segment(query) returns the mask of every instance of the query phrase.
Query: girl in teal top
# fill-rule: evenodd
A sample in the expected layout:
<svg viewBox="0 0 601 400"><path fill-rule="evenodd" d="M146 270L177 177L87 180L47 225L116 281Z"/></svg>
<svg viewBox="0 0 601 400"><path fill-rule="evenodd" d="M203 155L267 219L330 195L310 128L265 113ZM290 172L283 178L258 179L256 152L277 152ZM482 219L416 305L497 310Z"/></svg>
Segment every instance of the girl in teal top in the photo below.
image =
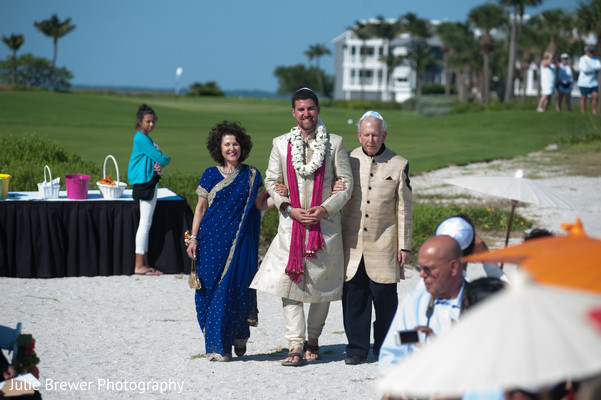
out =
<svg viewBox="0 0 601 400"><path fill-rule="evenodd" d="M128 167L128 178L131 185L145 184L153 180L154 188L152 198L145 200L140 199L140 221L136 235L135 262L134 273L142 275L161 275L162 272L148 266L148 238L157 199L157 188L158 178L162 173L163 167L169 164L170 158L162 153L148 134L154 129L157 117L153 109L144 103L138 108L136 126L138 130L134 137L132 151Z"/></svg>

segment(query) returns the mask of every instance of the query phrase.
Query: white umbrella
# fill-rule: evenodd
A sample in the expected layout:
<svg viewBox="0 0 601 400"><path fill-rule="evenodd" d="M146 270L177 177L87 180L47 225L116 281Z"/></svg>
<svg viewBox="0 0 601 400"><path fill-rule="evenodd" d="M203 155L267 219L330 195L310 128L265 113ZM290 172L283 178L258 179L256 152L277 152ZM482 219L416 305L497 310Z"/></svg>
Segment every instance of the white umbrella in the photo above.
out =
<svg viewBox="0 0 601 400"><path fill-rule="evenodd" d="M514 176L472 176L450 179L446 179L445 182L457 186L476 191L512 200L512 205L506 239L506 246L509 239L515 208L519 202L523 202L552 207L571 210L580 208L577 204L565 198L546 186L525 177L523 170L517 170Z"/></svg>
<svg viewBox="0 0 601 400"><path fill-rule="evenodd" d="M507 390L528 387L538 387L562 382L571 379L578 380L601 372L601 333L595 329L589 315L591 311L601 306L601 296L526 282L517 279L515 283L467 312L451 330L412 354L398 365L391 367L388 374L378 382L378 389L382 392L397 396L427 397L432 396L455 397L469 391L492 390L496 389Z"/></svg>

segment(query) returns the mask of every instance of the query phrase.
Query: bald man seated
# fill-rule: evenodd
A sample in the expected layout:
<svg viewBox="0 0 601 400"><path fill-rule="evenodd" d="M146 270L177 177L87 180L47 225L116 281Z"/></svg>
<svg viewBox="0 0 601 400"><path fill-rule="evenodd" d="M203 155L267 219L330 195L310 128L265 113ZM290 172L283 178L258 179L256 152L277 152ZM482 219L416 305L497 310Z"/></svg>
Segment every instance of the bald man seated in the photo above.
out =
<svg viewBox="0 0 601 400"><path fill-rule="evenodd" d="M450 236L440 235L428 239L420 248L416 267L419 271L425 285L417 288L403 297L380 350L378 364L378 375L384 376L387 370L406 356L415 348L416 343L404 344L397 331L418 330L427 342L429 336L442 334L452 326L453 322L457 321L461 311L463 294L466 283L463 276L461 260L462 252L458 242Z"/></svg>

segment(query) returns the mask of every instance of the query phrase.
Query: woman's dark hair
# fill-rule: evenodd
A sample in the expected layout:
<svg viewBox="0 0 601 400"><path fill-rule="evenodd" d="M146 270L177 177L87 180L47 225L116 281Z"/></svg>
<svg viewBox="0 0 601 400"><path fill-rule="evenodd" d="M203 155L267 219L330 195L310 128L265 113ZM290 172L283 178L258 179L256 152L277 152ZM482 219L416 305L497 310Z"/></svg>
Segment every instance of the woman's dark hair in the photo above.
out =
<svg viewBox="0 0 601 400"><path fill-rule="evenodd" d="M533 228L529 233L525 235L524 240L524 241L528 241L528 240L546 237L554 236L554 234L548 230L544 228Z"/></svg>
<svg viewBox="0 0 601 400"><path fill-rule="evenodd" d="M141 127L140 126L139 122L143 119L145 115L151 114L155 116L155 121L158 121L158 117L153 109L149 106L145 104L143 104L139 106L137 113L136 120L136 124L135 128L137 129Z"/></svg>
<svg viewBox="0 0 601 400"><path fill-rule="evenodd" d="M224 120L224 121L215 125L209 133L207 141L207 148L211 156L217 163L222 164L224 163L224 159L221 150L222 137L226 135L234 135L241 149L241 153L238 161L241 163L249 156L252 146L251 137L246 134L246 130L237 122L231 122Z"/></svg>
<svg viewBox="0 0 601 400"><path fill-rule="evenodd" d="M471 227L473 231L473 236L472 240L469 245L469 246L462 250L463 256L471 255L474 252L476 233L475 228L473 222L469 216L463 213L458 214L453 217L458 217L464 219Z"/></svg>
<svg viewBox="0 0 601 400"><path fill-rule="evenodd" d="M464 289L466 291L464 300L468 303L463 305L469 307L470 307L486 299L493 294L501 290L505 287L505 283L501 279L489 277L483 277L475 280L466 285Z"/></svg>

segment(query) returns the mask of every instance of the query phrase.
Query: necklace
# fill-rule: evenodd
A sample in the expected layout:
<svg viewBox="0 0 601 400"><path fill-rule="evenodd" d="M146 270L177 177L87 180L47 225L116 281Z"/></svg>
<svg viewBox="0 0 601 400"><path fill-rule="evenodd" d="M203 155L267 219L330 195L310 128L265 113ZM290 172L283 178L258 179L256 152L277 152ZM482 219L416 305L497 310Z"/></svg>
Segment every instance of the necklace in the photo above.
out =
<svg viewBox="0 0 601 400"><path fill-rule="evenodd" d="M303 162L304 139L298 125L291 129L288 137L291 147L292 163L295 170L305 177L313 174L322 164L324 160L328 138L326 128L321 119L318 119L316 131L315 140L310 145L310 147L313 151L313 155L309 163L305 164Z"/></svg>
<svg viewBox="0 0 601 400"><path fill-rule="evenodd" d="M218 168L222 174L226 175L230 175L237 171L238 171L239 167L240 166L236 166L233 170L229 171L227 170L222 166L218 166Z"/></svg>

